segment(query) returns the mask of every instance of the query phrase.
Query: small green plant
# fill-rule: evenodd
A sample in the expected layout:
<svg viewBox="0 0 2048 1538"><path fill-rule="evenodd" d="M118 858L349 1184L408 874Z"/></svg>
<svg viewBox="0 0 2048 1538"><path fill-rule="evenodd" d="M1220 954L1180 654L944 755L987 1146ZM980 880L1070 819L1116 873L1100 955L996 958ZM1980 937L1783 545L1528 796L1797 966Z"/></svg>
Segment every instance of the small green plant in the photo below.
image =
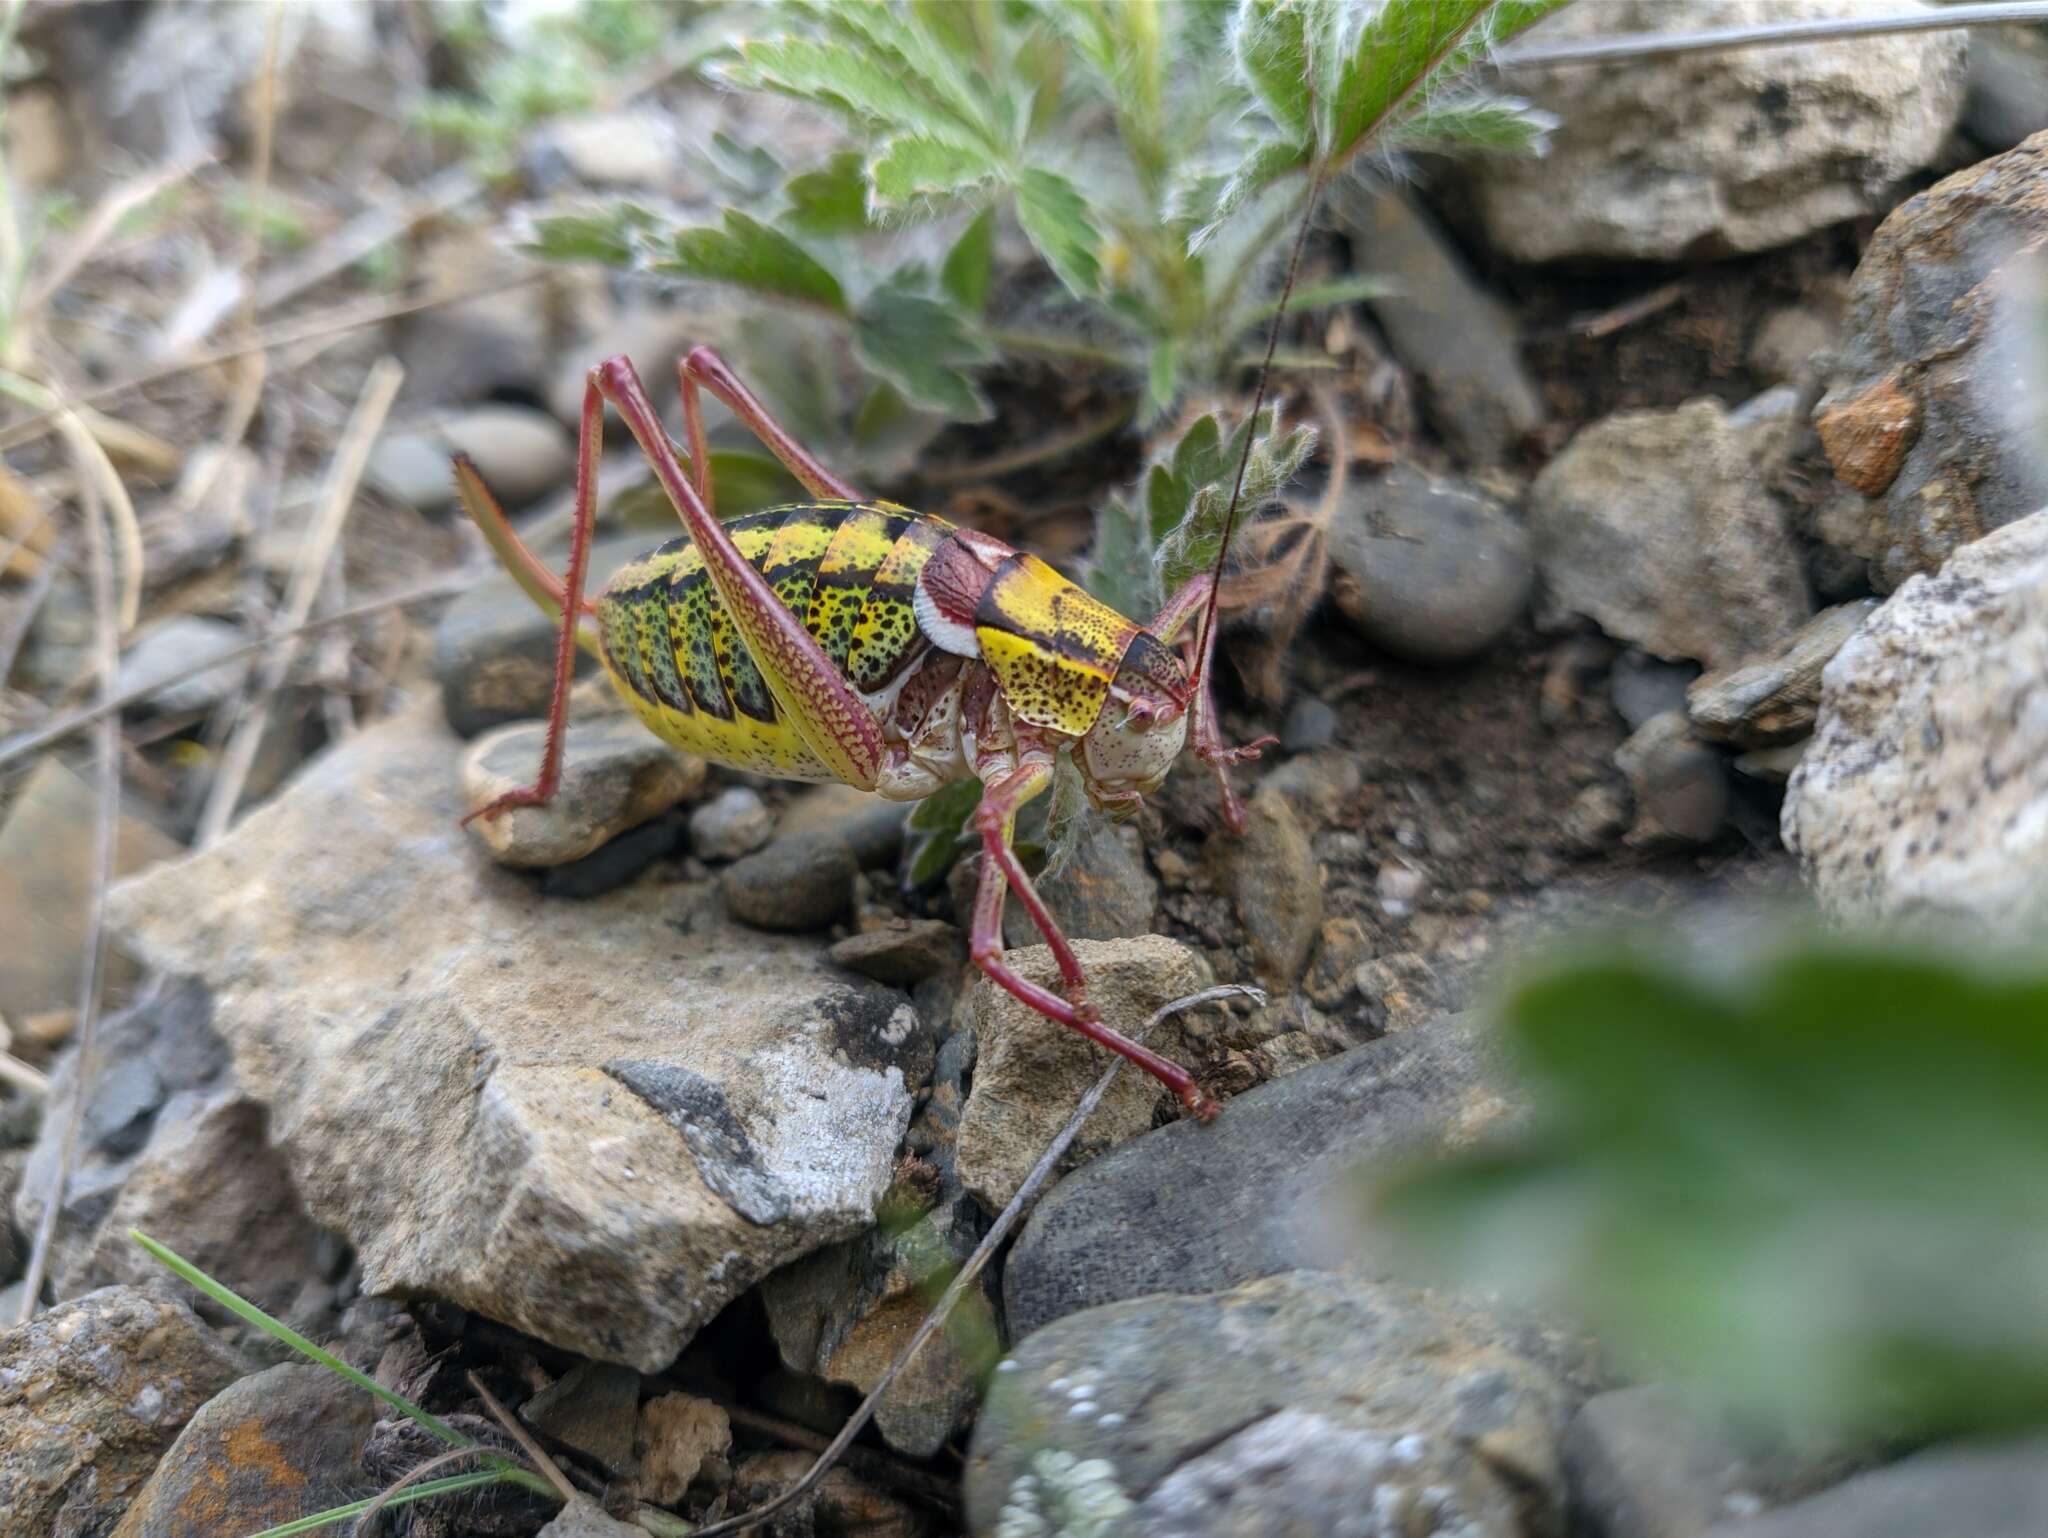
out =
<svg viewBox="0 0 2048 1538"><path fill-rule="evenodd" d="M485 1448L401 1394L383 1386L276 1319L159 1242L133 1229L129 1236L162 1265L225 1310L404 1415L454 1450L473 1450L482 1467L469 1472L424 1480L269 1528L251 1538L283 1538L357 1520L370 1511L393 1508L428 1499L504 1484L516 1485L557 1502L562 1497L550 1480L495 1451ZM688 1532L688 1525L662 1511L646 1508L650 1531L680 1535Z"/></svg>
<svg viewBox="0 0 2048 1538"><path fill-rule="evenodd" d="M1509 992L1499 1013L1505 1044L1533 1106L1528 1123L1509 1137L1414 1169L1378 1192L1378 1218L1433 1270L1581 1320L1640 1365L1712 1391L1732 1408L1797 1430L1889 1439L2048 1422L2048 995L2048 974L1929 948L1829 937L1779 940L1760 952L1681 956L1658 944L1629 941L1545 967Z"/></svg>

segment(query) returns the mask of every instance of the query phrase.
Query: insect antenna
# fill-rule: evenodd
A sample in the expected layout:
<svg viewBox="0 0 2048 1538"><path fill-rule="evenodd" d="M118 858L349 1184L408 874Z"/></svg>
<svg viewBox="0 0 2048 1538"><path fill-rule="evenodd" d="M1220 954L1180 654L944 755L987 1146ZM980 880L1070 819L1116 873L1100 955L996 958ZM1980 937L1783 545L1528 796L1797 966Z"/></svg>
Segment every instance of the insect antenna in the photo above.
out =
<svg viewBox="0 0 2048 1538"><path fill-rule="evenodd" d="M1265 399L1280 331L1297 277L1311 224L1327 175L1327 165L1319 160L1312 173L1303 211L1295 236L1281 291L1269 331L1246 427L1244 446L1237 465L1204 609L1193 685L1195 698L1202 698L1211 678L1222 580L1238 518L1243 487L1257 435L1257 421Z"/></svg>

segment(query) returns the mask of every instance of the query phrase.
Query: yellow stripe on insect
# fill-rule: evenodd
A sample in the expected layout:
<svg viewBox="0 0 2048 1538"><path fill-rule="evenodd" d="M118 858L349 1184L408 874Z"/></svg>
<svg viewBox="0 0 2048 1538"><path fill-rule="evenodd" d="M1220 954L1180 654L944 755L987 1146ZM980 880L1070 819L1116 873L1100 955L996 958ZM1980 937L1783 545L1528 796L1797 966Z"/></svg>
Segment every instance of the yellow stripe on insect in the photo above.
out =
<svg viewBox="0 0 2048 1538"><path fill-rule="evenodd" d="M1106 703L1115 674L1139 627L1065 578L1041 559L1022 554L1003 562L981 598L975 618L976 635L983 658L993 672L1013 716L1029 724L1080 737L1092 727Z"/></svg>

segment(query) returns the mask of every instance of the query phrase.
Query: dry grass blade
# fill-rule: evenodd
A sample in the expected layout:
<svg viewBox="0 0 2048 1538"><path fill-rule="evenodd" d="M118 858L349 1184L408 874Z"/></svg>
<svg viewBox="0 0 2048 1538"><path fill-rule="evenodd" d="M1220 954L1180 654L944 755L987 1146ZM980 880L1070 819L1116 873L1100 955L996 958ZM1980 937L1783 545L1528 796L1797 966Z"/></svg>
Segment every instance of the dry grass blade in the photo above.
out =
<svg viewBox="0 0 2048 1538"><path fill-rule="evenodd" d="M333 551L363 475L371 449L404 378L404 368L388 355L374 365L336 448L326 484L292 578L285 605L286 628L296 631L307 622ZM224 831L238 803L268 721L271 703L299 650L296 633L280 641L266 659L262 678L249 708L235 726L195 833L195 847L205 847Z"/></svg>
<svg viewBox="0 0 2048 1538"><path fill-rule="evenodd" d="M1897 33L1961 29L1982 26L2048 22L2048 0L2004 0L2000 3L1961 4L1890 15L1848 15L1710 29L1684 34L1629 34L1550 45L1527 45L1502 52L1496 61L1499 68L1508 71L1630 60L1666 59L1693 53L1842 40Z"/></svg>
<svg viewBox="0 0 2048 1538"><path fill-rule="evenodd" d="M132 212L147 205L167 190L212 162L212 154L201 152L146 172L108 191L25 296L18 324L24 324L56 295Z"/></svg>
<svg viewBox="0 0 2048 1538"><path fill-rule="evenodd" d="M468 1384L492 1417L520 1447L534 1467L548 1479L565 1502L573 1500L578 1492L549 1455L543 1450L524 1426L489 1390L473 1370L465 1374Z"/></svg>
<svg viewBox="0 0 2048 1538"><path fill-rule="evenodd" d="M749 1512L696 1529L693 1538L717 1538L751 1529L806 1497L827 1474L874 1415L880 1400L945 1321L1053 1174L1056 1165L1115 1080L1125 1060L1116 1057L1084 1095L1071 1116L905 1346L891 1362L875 1386L807 1472L789 1490ZM1264 992L1250 986L1231 984L1209 988L1163 1005L1132 1038L1143 1045L1162 1022L1180 1012L1228 997L1242 995L1264 1002Z"/></svg>
<svg viewBox="0 0 2048 1538"><path fill-rule="evenodd" d="M95 1070L95 1042L100 1000L103 945L102 920L106 894L112 878L121 789L118 717L110 712L101 719L97 757L97 805L94 856L78 1006L77 1065L57 1161L33 1239L17 1322L25 1323L34 1317L50 1262L50 1254L77 1147L84 1109ZM95 621L95 652L102 700L112 696L118 664L111 558L103 508L93 482L86 481L81 498Z"/></svg>

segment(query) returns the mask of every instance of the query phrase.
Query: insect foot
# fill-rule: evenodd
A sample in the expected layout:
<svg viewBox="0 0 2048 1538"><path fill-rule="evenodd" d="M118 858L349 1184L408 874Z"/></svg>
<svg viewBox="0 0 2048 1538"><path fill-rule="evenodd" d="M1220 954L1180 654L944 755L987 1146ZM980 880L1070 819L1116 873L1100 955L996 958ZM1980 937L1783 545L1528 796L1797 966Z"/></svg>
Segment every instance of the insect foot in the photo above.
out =
<svg viewBox="0 0 2048 1538"><path fill-rule="evenodd" d="M975 1075L959 1126L958 1157L962 1183L991 1211L999 1211L1110 1059L1108 1051L1014 996L993 979L981 978L967 994L963 1024L976 1035ZM1193 1060L1205 1031L1205 1015L1195 1011L1165 1020L1146 1038L1146 1025L1163 1005L1209 986L1211 975L1207 960L1188 946L1161 936L1072 942L1089 980L1088 998L1104 1027L1141 1039L1148 1048L1177 1063ZM1071 1152L1077 1164L1151 1128L1163 1087L1158 1081L1127 1066L1085 1125ZM1057 990L1060 971L1048 947L1038 946L1008 952L1006 959L1028 983Z"/></svg>

